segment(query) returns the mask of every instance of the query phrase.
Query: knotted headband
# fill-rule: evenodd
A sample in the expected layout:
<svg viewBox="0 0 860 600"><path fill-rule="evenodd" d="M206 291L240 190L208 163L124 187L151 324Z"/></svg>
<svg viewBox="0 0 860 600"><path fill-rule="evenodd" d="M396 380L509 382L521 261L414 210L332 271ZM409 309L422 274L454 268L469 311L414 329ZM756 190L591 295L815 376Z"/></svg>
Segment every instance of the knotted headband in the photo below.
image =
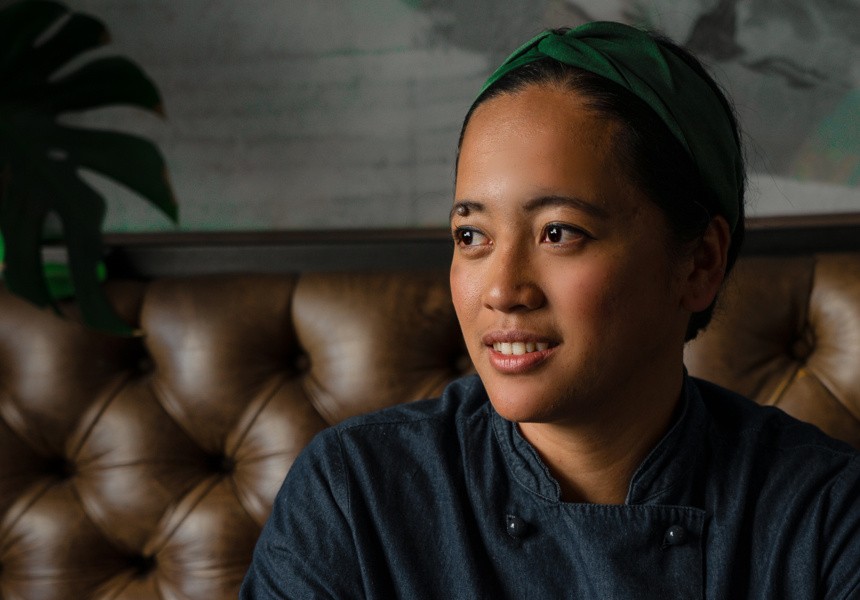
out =
<svg viewBox="0 0 860 600"><path fill-rule="evenodd" d="M606 78L624 87L649 105L688 152L705 183L714 193L720 210L734 231L739 217L739 195L743 180L743 165L740 152L727 110L707 81L671 50L665 49L646 33L633 27L613 22L592 22L559 34L547 31L535 37L512 53L486 81L479 96L505 75L526 64L548 57Z"/></svg>

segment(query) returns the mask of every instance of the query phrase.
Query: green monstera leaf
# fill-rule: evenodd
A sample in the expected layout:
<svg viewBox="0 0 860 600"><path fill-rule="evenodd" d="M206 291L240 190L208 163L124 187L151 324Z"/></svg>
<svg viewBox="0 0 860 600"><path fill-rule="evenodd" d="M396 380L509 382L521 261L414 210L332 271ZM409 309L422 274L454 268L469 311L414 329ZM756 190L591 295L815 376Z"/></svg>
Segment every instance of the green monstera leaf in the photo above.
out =
<svg viewBox="0 0 860 600"><path fill-rule="evenodd" d="M24 0L0 10L0 232L5 249L3 276L8 290L40 306L57 306L42 259L46 221L51 214L61 222L71 282L84 322L97 329L129 335L132 328L115 314L100 285L103 253L101 231L105 210L104 198L80 177L81 169L91 170L122 184L153 205L172 220L177 221L177 208L161 152L151 141L127 133L81 128L59 123L59 115L117 105L129 105L162 115L161 99L157 88L136 64L122 57L100 57L67 72L60 71L83 53L108 43L107 28L94 17L71 11L61 3L50 0Z"/></svg>

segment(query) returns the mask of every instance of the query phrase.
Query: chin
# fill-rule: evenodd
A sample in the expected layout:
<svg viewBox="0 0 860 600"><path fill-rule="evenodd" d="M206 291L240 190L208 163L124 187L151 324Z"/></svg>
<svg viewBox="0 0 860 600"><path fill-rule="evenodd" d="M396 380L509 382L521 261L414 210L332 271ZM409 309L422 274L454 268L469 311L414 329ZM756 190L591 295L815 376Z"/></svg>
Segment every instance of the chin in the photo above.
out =
<svg viewBox="0 0 860 600"><path fill-rule="evenodd" d="M560 408L558 400L558 393L546 389L540 382L490 381L485 381L485 387L494 410L507 420L515 422L545 422L552 421Z"/></svg>

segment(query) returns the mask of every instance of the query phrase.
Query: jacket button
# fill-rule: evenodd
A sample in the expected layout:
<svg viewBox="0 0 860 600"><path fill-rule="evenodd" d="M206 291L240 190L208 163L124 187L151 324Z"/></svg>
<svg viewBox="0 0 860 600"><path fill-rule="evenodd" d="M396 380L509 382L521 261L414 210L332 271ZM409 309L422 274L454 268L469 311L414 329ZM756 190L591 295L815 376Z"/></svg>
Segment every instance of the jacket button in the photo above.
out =
<svg viewBox="0 0 860 600"><path fill-rule="evenodd" d="M516 539L520 539L527 533L528 525L523 519L515 515L507 515L506 520L506 532L512 537Z"/></svg>
<svg viewBox="0 0 860 600"><path fill-rule="evenodd" d="M683 545L687 540L687 532L681 525L673 525L667 529L664 536L663 545L664 548L671 546L676 546Z"/></svg>

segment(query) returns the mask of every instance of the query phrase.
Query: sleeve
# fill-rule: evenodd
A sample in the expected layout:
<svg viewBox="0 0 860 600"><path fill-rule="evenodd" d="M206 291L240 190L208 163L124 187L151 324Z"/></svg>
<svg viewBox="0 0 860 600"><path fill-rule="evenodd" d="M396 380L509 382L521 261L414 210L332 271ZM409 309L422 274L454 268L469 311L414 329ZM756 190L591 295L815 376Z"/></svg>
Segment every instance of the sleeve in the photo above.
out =
<svg viewBox="0 0 860 600"><path fill-rule="evenodd" d="M337 432L327 429L317 436L296 459L276 497L271 514L264 527L255 548L251 565L240 591L240 600L298 599L305 598L336 598L341 599L363 597L362 579L356 553L349 513L349 499L342 451Z"/></svg>
<svg viewBox="0 0 860 600"><path fill-rule="evenodd" d="M860 598L860 455L855 455L836 482L831 491L826 529L820 540L823 550L823 567L822 576L824 588L822 597L831 600L846 600Z"/></svg>

